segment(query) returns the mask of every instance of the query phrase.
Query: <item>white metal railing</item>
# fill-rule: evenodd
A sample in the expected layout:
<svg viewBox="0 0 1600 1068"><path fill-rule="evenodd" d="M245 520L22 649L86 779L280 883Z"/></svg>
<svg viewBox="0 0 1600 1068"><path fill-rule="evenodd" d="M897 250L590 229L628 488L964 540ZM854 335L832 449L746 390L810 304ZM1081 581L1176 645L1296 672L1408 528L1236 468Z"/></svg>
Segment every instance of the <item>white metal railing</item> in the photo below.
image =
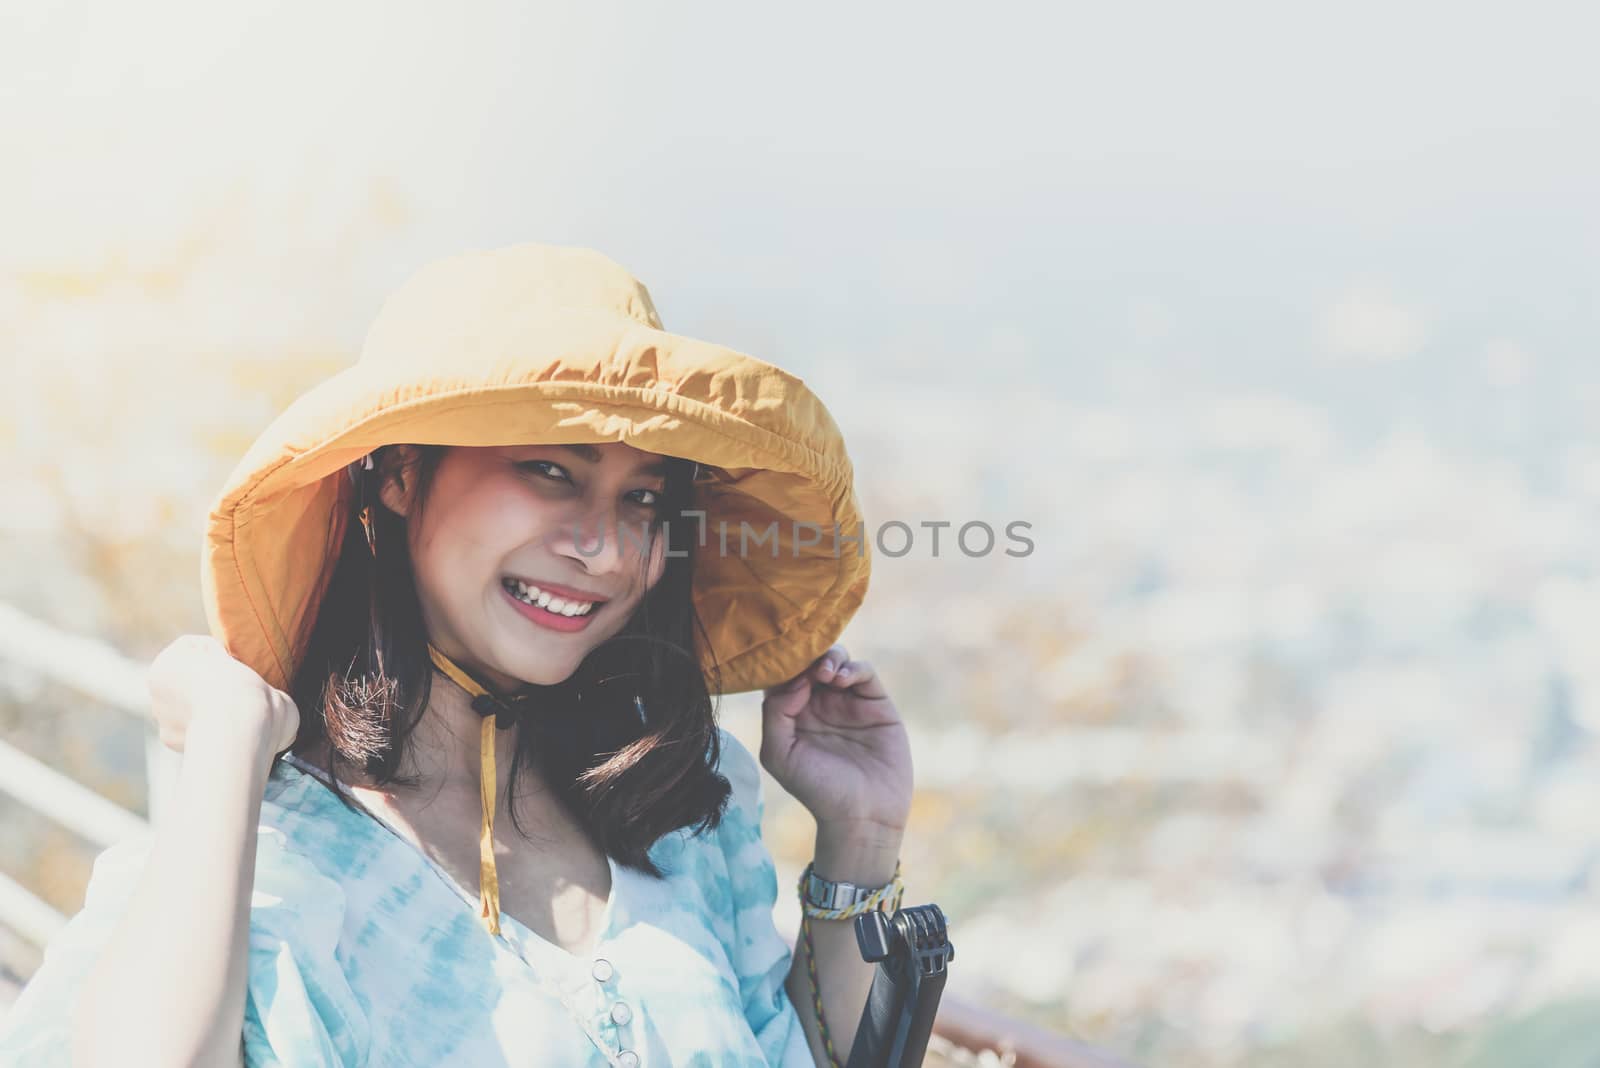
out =
<svg viewBox="0 0 1600 1068"><path fill-rule="evenodd" d="M150 723L144 666L124 656L99 641L66 632L35 619L0 602L0 658L10 670L30 672ZM103 848L148 828L150 822L14 747L0 741L0 791ZM0 872L0 923L40 946L46 945L67 921L67 916L14 880ZM147 776L151 819L157 819L176 772L178 756L161 744L153 728L146 731Z"/></svg>
<svg viewBox="0 0 1600 1068"><path fill-rule="evenodd" d="M33 618L0 601L0 659L23 666L119 709L141 716L148 715L148 698L144 666L122 655L100 641L63 631Z"/></svg>
<svg viewBox="0 0 1600 1068"><path fill-rule="evenodd" d="M0 914L5 925L39 946L47 945L66 922L66 917L8 876L0 872Z"/></svg>
<svg viewBox="0 0 1600 1068"><path fill-rule="evenodd" d="M0 789L19 801L50 816L61 824L89 840L102 845L109 845L133 833L146 829L147 821L34 758L7 744L0 742Z"/></svg>

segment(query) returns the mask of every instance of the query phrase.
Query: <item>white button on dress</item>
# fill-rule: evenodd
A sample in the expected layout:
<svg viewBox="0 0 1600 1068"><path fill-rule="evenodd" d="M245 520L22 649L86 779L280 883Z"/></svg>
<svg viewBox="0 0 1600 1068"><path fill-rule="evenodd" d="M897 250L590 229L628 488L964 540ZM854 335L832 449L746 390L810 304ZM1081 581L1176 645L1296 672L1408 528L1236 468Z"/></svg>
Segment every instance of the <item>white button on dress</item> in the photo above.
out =
<svg viewBox="0 0 1600 1068"><path fill-rule="evenodd" d="M612 1021L619 1025L626 1025L632 1019L632 1012L630 1007L624 1002L619 1001L612 1006L610 1014Z"/></svg>
<svg viewBox="0 0 1600 1068"><path fill-rule="evenodd" d="M637 1068L640 1062L638 1054L631 1050L621 1050L618 1055L619 1062L626 1068Z"/></svg>
<svg viewBox="0 0 1600 1068"><path fill-rule="evenodd" d="M609 981L612 977L614 973L614 969L611 963L607 960L603 958L599 958L594 963L592 971L593 977L598 981L603 983Z"/></svg>

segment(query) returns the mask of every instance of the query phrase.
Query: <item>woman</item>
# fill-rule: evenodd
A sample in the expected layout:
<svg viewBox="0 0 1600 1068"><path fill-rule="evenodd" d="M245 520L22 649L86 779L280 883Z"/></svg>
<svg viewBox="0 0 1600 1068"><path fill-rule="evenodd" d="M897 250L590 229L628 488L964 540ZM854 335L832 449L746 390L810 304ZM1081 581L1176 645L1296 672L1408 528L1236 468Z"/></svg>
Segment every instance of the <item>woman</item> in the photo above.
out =
<svg viewBox="0 0 1600 1068"><path fill-rule="evenodd" d="M834 422L801 380L745 355L663 331L645 288L610 260L583 249L526 245L447 258L419 272L385 304L354 367L309 392L269 427L234 472L211 514L201 578L213 638L180 638L151 665L151 697L165 740L185 753L170 811L153 835L114 846L98 858L84 908L55 941L7 1021L1 1062L77 1064L424 1065L449 1064L826 1064L846 1059L873 972L856 950L850 915L899 904L898 853L911 803L911 761L904 728L879 679L835 641L867 590L868 560L848 458ZM774 928L775 870L760 837L760 778L753 755L715 723L714 693L764 690L761 764L817 818L816 858L800 884L809 951L792 952Z"/></svg>

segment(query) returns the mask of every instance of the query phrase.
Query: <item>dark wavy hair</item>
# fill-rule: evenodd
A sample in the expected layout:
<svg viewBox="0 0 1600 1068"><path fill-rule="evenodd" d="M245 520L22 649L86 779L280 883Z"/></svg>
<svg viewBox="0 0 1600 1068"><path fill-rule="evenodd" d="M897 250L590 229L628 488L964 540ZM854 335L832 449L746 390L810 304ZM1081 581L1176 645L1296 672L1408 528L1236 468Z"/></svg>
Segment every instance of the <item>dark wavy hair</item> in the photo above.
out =
<svg viewBox="0 0 1600 1068"><path fill-rule="evenodd" d="M719 743L713 694L721 694L717 666L703 672L695 653L694 635L705 635L691 596L695 540L684 511L694 506L695 463L669 456L661 509L646 534L650 545L657 536L668 537L665 570L619 633L597 646L566 681L550 686L529 685L520 691L515 752L507 777L514 798L519 770L535 766L577 820L617 862L659 878L662 874L647 853L658 837L686 826L698 832L718 826L732 788L717 771ZM352 810L357 807L339 785L341 768L360 768L375 785L418 785L399 770L428 701L434 675L406 538L405 519L383 506L377 492L387 450L379 450L373 471L361 471L339 556L290 691L301 712L301 726L290 751L302 756L326 746L335 792ZM449 446L423 445L408 477L416 478L416 508L423 509L435 473ZM376 556L371 553L356 515L364 492L375 528ZM511 806L517 832L529 838ZM648 565L648 543L639 566ZM634 696L644 704L644 723Z"/></svg>

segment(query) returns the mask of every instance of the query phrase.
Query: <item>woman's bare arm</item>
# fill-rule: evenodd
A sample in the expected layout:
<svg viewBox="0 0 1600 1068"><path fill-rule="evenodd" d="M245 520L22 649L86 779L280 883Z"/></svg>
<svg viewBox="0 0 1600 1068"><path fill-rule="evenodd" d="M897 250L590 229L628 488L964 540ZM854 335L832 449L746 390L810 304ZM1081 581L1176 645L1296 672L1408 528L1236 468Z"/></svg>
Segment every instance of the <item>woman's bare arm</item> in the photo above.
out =
<svg viewBox="0 0 1600 1068"><path fill-rule="evenodd" d="M126 909L82 986L74 1015L72 1061L79 1068L126 1064L135 1052L141 1062L185 1068L232 1068L243 1061L243 1024L248 974L248 937L259 819L272 760L294 742L300 721L296 704L208 635L182 635L158 654L147 672L152 710L163 742L184 755L168 812L156 827L145 866Z"/></svg>
<svg viewBox="0 0 1600 1068"><path fill-rule="evenodd" d="M202 1068L241 1065L249 922L258 822L273 752L269 731L257 716L202 717L189 727L178 783L166 814L156 830L145 870L124 915L84 985L74 1018L73 1063L79 1068L127 1064L130 1051L140 1051L145 1063Z"/></svg>

